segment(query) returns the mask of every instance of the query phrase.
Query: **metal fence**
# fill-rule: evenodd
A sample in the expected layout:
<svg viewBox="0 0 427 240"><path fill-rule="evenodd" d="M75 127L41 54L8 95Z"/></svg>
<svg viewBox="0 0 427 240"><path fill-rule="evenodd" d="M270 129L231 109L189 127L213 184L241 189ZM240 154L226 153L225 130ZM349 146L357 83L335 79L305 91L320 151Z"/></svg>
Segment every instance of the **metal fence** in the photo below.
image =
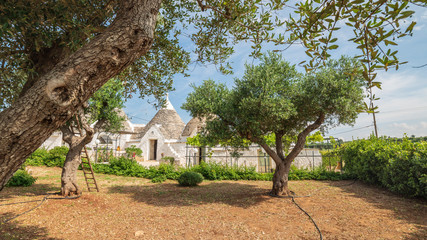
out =
<svg viewBox="0 0 427 240"><path fill-rule="evenodd" d="M263 156L263 155L253 153L259 153L260 147L256 146L249 146L248 148L240 149L236 153L232 148L222 147L206 148L208 147L195 147L186 145L186 154L185 156L186 166L189 167L200 164L201 161L208 162L215 162L222 163L228 166L234 166L238 167L243 166L250 167L251 163L257 161L257 159Z"/></svg>
<svg viewBox="0 0 427 240"><path fill-rule="evenodd" d="M208 148L200 148L186 145L185 166L189 167L200 164L201 161L219 163L227 166L238 167L255 167L258 172L266 173L269 172L274 172L275 168L275 163L267 153L259 146L251 146L244 149L240 149L236 152L231 148L222 147ZM311 149L304 149L296 158L293 163L296 167L310 170L314 170L317 168L322 167L329 171L337 171L337 169L341 170L342 163L342 159L338 156L331 155L327 156L322 156L317 150L317 154Z"/></svg>

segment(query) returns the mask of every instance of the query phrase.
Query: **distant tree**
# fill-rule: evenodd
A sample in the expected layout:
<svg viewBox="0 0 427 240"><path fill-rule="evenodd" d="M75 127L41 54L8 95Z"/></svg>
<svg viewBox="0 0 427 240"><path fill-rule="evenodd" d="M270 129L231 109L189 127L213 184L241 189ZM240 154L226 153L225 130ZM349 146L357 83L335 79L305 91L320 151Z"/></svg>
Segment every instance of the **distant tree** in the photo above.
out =
<svg viewBox="0 0 427 240"><path fill-rule="evenodd" d="M258 144L269 154L276 164L276 168L273 179L272 194L277 195L289 194L288 183L288 176L291 164L294 159L303 148L307 137L311 132L320 127L331 127L341 124L353 124L362 106L363 101L362 79L360 65L354 59L342 57L341 59L328 61L326 66L305 74L298 73L294 67L282 59L281 55L270 53L261 58L261 65L246 65L246 70L242 79L235 79L235 87L230 90L223 84L218 84L211 80L205 81L200 87L193 86L194 92L190 93L182 107L190 112L193 117L207 118L206 125L200 134L211 142L226 141L230 139L242 139L241 142L233 141L234 146L239 146L246 139ZM286 156L283 141L296 139L295 145ZM274 147L267 143L267 139L273 133L275 137Z"/></svg>
<svg viewBox="0 0 427 240"><path fill-rule="evenodd" d="M316 131L315 133L311 134L307 137L306 142L310 144L310 143L323 142L324 140L323 136L322 136L320 131Z"/></svg>
<svg viewBox="0 0 427 240"><path fill-rule="evenodd" d="M77 116L68 121L65 125L60 128L63 135L63 140L70 146L63 167L61 179L61 192L63 196L77 195L81 192L77 182L77 171L81 161L80 155L84 146L92 141L94 134L102 129L102 131L113 132L120 130L125 117L119 114L119 110L124 107L124 87L121 81L117 79L112 79L96 92L88 102L88 106L84 109L80 109ZM90 127L91 123L95 123L94 128ZM78 128L81 128L82 134L79 133Z"/></svg>

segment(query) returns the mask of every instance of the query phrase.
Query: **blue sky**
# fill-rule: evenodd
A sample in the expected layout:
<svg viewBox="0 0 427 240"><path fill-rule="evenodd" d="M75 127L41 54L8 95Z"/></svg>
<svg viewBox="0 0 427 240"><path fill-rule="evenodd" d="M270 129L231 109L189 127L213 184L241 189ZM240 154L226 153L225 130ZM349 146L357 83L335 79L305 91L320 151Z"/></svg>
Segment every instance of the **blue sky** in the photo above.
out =
<svg viewBox="0 0 427 240"><path fill-rule="evenodd" d="M417 8L414 19L417 23L412 37L407 37L398 41L399 56L400 60L409 62L400 67L398 71L393 69L386 71L379 71L377 78L382 84L382 90L375 89L376 96L381 98L376 103L379 107L379 112L376 116L379 135L401 137L405 134L419 136L427 136L427 67L415 68L422 65L427 64L427 8ZM191 64L188 78L177 74L174 78L174 85L175 91L169 92L169 99L185 123L192 119L188 112L180 108L187 96L192 90L190 83L200 85L203 80L212 79L226 84L232 88L234 77L240 78L244 72L244 66L246 62L253 63L253 59L249 57L251 50L249 44L241 43L235 47L235 52L230 59L232 63L234 74L226 76L219 73L214 65L204 66ZM348 140L368 137L373 131L372 115L361 113L353 126L340 126L330 130L325 135L341 138ZM133 123L147 123L155 114L157 110L145 100L136 96L127 101L125 111ZM297 64L306 58L303 47L295 45L282 53L286 60L293 64ZM351 56L358 54L352 45L342 41L339 48L332 55L337 57L343 54Z"/></svg>

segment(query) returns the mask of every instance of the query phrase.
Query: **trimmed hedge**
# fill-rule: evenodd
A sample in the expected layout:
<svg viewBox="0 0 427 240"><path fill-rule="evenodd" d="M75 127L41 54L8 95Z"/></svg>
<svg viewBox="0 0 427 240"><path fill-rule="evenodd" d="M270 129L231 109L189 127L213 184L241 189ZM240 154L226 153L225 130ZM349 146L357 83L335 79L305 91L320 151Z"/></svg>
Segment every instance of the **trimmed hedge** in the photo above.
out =
<svg viewBox="0 0 427 240"><path fill-rule="evenodd" d="M386 138L377 138L372 136L368 139L358 140L347 143L338 150L342 156L345 163L344 170L351 175L365 182L379 185L385 187L394 192L411 197L422 197L427 198L427 142L419 142L415 143L406 138L400 141Z"/></svg>
<svg viewBox="0 0 427 240"><path fill-rule="evenodd" d="M184 186L196 186L202 182L204 178L203 177L200 173L189 171L181 174L181 175L178 179L178 181L179 185Z"/></svg>

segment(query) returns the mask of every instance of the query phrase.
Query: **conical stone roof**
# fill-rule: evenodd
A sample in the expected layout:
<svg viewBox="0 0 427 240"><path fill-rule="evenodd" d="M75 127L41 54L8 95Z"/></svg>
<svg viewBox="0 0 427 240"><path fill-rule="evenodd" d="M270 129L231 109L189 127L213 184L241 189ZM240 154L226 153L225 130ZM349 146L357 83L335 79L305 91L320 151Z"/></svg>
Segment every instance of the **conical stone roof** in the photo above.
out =
<svg viewBox="0 0 427 240"><path fill-rule="evenodd" d="M182 131L185 126L185 124L180 117L172 105L167 96L167 99L165 107L161 108L151 120L145 127L143 131L139 134L140 138L144 137L144 136L153 125L159 125L159 128L162 134L165 139L179 139L180 135Z"/></svg>
<svg viewBox="0 0 427 240"><path fill-rule="evenodd" d="M187 124L183 130L181 135L184 136L191 136L192 133L196 130L197 132L200 131L200 130L205 123L205 119L201 119L197 117L193 118L187 123Z"/></svg>

